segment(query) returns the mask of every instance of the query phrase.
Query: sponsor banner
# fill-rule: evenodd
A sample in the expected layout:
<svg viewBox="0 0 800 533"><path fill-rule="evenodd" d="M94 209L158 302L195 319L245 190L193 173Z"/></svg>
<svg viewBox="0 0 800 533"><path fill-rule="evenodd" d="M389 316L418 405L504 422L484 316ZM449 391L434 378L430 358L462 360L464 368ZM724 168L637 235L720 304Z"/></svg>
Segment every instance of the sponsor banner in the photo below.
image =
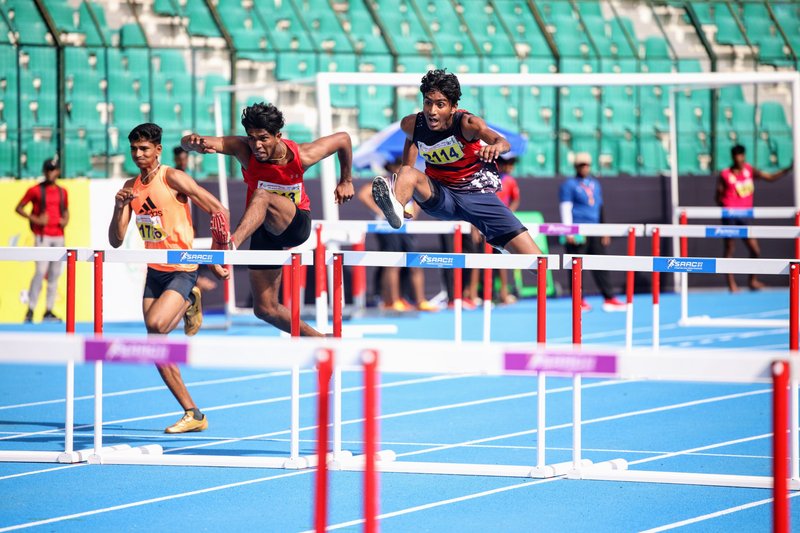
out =
<svg viewBox="0 0 800 533"><path fill-rule="evenodd" d="M748 228L745 226L707 226L705 232L705 236L712 238L748 238Z"/></svg>
<svg viewBox="0 0 800 533"><path fill-rule="evenodd" d="M224 264L224 251L192 250L169 250L167 256L167 264Z"/></svg>
<svg viewBox="0 0 800 533"><path fill-rule="evenodd" d="M186 343L147 339L86 339L84 347L85 361L101 361L121 363L153 363L164 364L168 363L183 364L187 362L188 347Z"/></svg>
<svg viewBox="0 0 800 533"><path fill-rule="evenodd" d="M542 351L533 353L513 352L504 354L504 369L512 371L527 371L548 372L566 374L615 374L617 369L617 355L612 353L571 352Z"/></svg>
<svg viewBox="0 0 800 533"><path fill-rule="evenodd" d="M371 223L367 224L367 233L379 233L383 234L388 233L407 233L407 227L405 224L398 229L393 228L389 223L384 221L385 222L379 222Z"/></svg>
<svg viewBox="0 0 800 533"><path fill-rule="evenodd" d="M406 256L406 267L436 268L465 268L465 256L458 254L442 254L408 253Z"/></svg>
<svg viewBox="0 0 800 533"><path fill-rule="evenodd" d="M700 273L716 273L716 259L693 258L657 257L653 257L653 272L677 272Z"/></svg>
<svg viewBox="0 0 800 533"><path fill-rule="evenodd" d="M548 223L539 225L539 233L545 235L557 236L566 235L577 235L579 232L579 226L574 224L571 225L565 224Z"/></svg>
<svg viewBox="0 0 800 533"><path fill-rule="evenodd" d="M754 208L722 208L722 218L754 218Z"/></svg>

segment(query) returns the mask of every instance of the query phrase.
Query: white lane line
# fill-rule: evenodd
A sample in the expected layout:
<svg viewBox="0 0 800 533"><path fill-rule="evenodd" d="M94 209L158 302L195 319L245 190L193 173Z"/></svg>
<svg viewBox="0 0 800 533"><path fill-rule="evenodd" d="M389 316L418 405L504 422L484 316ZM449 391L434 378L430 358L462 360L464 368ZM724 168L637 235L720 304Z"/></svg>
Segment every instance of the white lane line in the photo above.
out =
<svg viewBox="0 0 800 533"><path fill-rule="evenodd" d="M8 475L0 477L0 481L10 479L45 473L67 469L79 467L86 466L87 463L76 463L78 464L73 464L48 468L25 472Z"/></svg>
<svg viewBox="0 0 800 533"><path fill-rule="evenodd" d="M90 511L22 524L0 529L0 533L77 518L149 504L208 492L297 475L310 474L315 470L303 470L249 481L230 484L157 498ZM562 478L557 477L544 480L539 480L469 495L454 499L446 500L381 515L379 518L387 518L462 501L473 499L497 493L537 484L555 481ZM741 396L741 394L723 396L657 408L603 417L584 422L589 423L614 419L641 414L672 409L682 406L696 405ZM507 437L502 435L479 440L483 441L498 440ZM610 381L593 383L585 386L596 386L606 383L628 383ZM437 451L442 448L438 446L418 453L427 453L431 451ZM329 529L339 529L347 526L339 524L329 527ZM671 456L694 450L694 448L680 452L670 452ZM770 392L766 390L749 392L743 395ZM364 522L363 521L347 522L348 526ZM709 448L715 445L703 447ZM533 430L526 433L536 432Z"/></svg>
<svg viewBox="0 0 800 533"><path fill-rule="evenodd" d="M438 501L381 514L377 518L381 520L413 513L464 501L470 500L540 484L562 480L563 476L521 483L453 498ZM329 525L326 530L336 530L356 526L365 522L362 518L350 521ZM657 529L649 530L649 532L663 531L671 526L677 527L698 521L698 519L674 524ZM705 519L735 511L730 509L699 518ZM679 455L689 453L693 449L689 449L671 453L670 455ZM709 447L722 447L733 441L709 445ZM754 502L760 504L769 503L771 499ZM800 495L800 493L793 493L792 497ZM741 510L744 506L731 509ZM312 529L303 533L313 533Z"/></svg>
<svg viewBox="0 0 800 533"><path fill-rule="evenodd" d="M482 399L443 405L380 415L378 419L383 420L460 408L538 396L538 391L530 392ZM165 453L203 448L225 444L259 439L288 434L291 430L281 430L263 434L200 444L164 450ZM634 383L634 381L603 381L583 385L583 389L621 384ZM572 386L566 386L547 390L547 394L566 392L572 392ZM342 422L342 426L363 423L364 418L354 418ZM300 431L309 431L318 429L316 424L299 428Z"/></svg>
<svg viewBox="0 0 800 533"><path fill-rule="evenodd" d="M670 458L684 455L689 453L700 452L706 450L759 440L772 437L772 433L767 433L765 434L731 440L719 443L692 448L691 449L677 452L667 452L657 456L635 460L628 463L630 465L641 464Z"/></svg>
<svg viewBox="0 0 800 533"><path fill-rule="evenodd" d="M213 492L260 483L273 480L312 473L313 471L298 471L280 474L249 480L221 485L165 496L98 509L31 522L0 528L0 533L61 522L68 520L76 519L104 513L127 509L161 502L198 495Z"/></svg>
<svg viewBox="0 0 800 533"><path fill-rule="evenodd" d="M769 504L773 502L773 498L767 498L745 504L736 506L684 520L664 525L643 531L642 533L657 533L693 524L745 510L756 507ZM789 494L789 498L800 497L800 492L793 492Z"/></svg>
<svg viewBox="0 0 800 533"><path fill-rule="evenodd" d="M452 504L480 498L491 495L556 481L562 479L561 477L556 477L525 482L457 497L412 507L392 512L381 514L377 516L377 520L381 520ZM364 523L364 519L358 519L327 526L326 531L335 530L357 526ZM314 530L309 530L303 533L314 533Z"/></svg>
<svg viewBox="0 0 800 533"><path fill-rule="evenodd" d="M379 388L389 388L406 385L447 380L473 376L476 374L457 374L455 375L439 375L380 384ZM282 396L248 402L243 402L203 408L203 412L211 412L239 407L269 404L290 400L291 396ZM107 421L102 426L163 418L184 415L183 411L174 411L165 413ZM34 432L20 433L15 435L0 437L0 441L15 439L48 434L55 434L64 433L62 428ZM343 392L353 392L363 390L363 386L343 388ZM300 394L301 399L317 397L316 391L311 393ZM75 425L74 430L91 428L94 424Z"/></svg>
<svg viewBox="0 0 800 533"><path fill-rule="evenodd" d="M650 414L721 401L731 400L754 395L771 393L771 389L764 389L751 391L703 399L634 411L590 419L582 421L581 426L646 414ZM398 457L409 456L460 447L520 436L533 434L537 433L537 429L530 429L497 436L444 445L430 450L414 451L397 454ZM547 427L547 431L558 429L570 428L574 425L570 422Z"/></svg>
<svg viewBox="0 0 800 533"><path fill-rule="evenodd" d="M187 387L191 388L212 385L240 382L262 379L272 377L289 375L290 371L277 371L275 372L263 373L245 376L223 378L186 383ZM103 394L103 398L117 397L127 395L151 392L164 391L168 389L165 385L153 386L106 393ZM66 402L64 398L0 406L0 410L5 410L46 405L58 404ZM92 395L76 396L74 401L82 401L95 399L93 393ZM301 370L301 373L314 372L313 370Z"/></svg>

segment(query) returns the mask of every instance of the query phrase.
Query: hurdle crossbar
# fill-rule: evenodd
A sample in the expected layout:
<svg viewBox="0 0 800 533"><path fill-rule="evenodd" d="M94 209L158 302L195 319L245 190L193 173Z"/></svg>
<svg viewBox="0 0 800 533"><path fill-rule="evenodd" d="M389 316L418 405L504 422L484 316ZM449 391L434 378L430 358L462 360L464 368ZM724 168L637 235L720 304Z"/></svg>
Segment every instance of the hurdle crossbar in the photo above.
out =
<svg viewBox="0 0 800 533"><path fill-rule="evenodd" d="M74 363L68 359L65 363L66 376L65 383L65 420L64 424L65 434L63 451L0 450L0 462L72 463L82 462L91 450L74 450ZM90 257L90 251L59 247L1 247L0 252L0 261L37 261L60 262L66 263L67 291L67 304L65 328L67 333L75 333L75 273L77 261L87 261Z"/></svg>
<svg viewBox="0 0 800 533"><path fill-rule="evenodd" d="M676 209L676 214L683 212L690 218L711 219L745 218L768 219L789 219L793 218L798 210L796 207L765 207L743 208L728 208L709 206L678 206Z"/></svg>
<svg viewBox="0 0 800 533"><path fill-rule="evenodd" d="M680 257L688 257L687 238L749 238L772 239L800 239L800 227L794 226L764 226L688 225L683 223L675 225L646 225L647 236L653 236L656 232L662 237L670 237L680 240ZM752 319L718 318L707 315L700 315L690 316L689 309L688 277L687 273L676 273L681 301L680 307L681 311L679 325L690 327L706 327L710 326L725 327L760 327L771 328L788 326L788 321L779 319ZM687 220L682 216L681 221Z"/></svg>
<svg viewBox="0 0 800 533"><path fill-rule="evenodd" d="M153 444L133 447L129 446L106 448L102 446L102 368L98 363L95 370L95 435L94 452L85 459L91 463L115 464L252 467L299 469L313 466L316 457L301 457L299 451L300 385L299 378L301 363L291 365L290 426L290 453L288 457L247 457L224 455L182 454L167 455L161 445ZM150 263L219 264L229 265L258 264L284 265L289 267L291 291L291 336L299 337L300 315L299 282L301 265L311 263L314 252L271 251L137 250L108 250L95 253L95 290L102 290L102 262L137 263L146 261ZM98 334L98 314L102 325L102 299L95 299L95 333ZM216 347L216 357L231 350L234 345L228 343ZM111 340L109 346L116 346L115 341ZM195 356L201 360L203 355Z"/></svg>
<svg viewBox="0 0 800 533"><path fill-rule="evenodd" d="M645 224L571 224L549 223L541 223L543 224L532 225L528 228L528 232L534 236L538 235L555 236L573 236L577 235L589 237L600 237L604 236L613 237L627 237L632 229L635 237L640 237L645 236Z"/></svg>

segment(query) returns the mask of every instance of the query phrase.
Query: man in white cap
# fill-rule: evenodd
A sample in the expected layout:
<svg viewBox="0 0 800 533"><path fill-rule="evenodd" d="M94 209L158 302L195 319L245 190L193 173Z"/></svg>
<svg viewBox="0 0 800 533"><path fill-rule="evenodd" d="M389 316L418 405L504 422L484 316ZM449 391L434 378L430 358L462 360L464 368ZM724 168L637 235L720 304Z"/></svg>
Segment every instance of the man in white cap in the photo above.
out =
<svg viewBox="0 0 800 533"><path fill-rule="evenodd" d="M559 193L561 219L563 224L594 224L603 222L603 202L601 186L597 179L591 175L591 155L584 152L576 154L574 160L575 176L562 183ZM564 241L567 254L603 254L610 243L610 237L586 237L578 235L568 235ZM603 310L608 312L623 311L627 308L624 303L617 299L614 295L609 273L605 271L592 270L593 279L604 297ZM582 304L582 311L592 310L590 304L583 299Z"/></svg>

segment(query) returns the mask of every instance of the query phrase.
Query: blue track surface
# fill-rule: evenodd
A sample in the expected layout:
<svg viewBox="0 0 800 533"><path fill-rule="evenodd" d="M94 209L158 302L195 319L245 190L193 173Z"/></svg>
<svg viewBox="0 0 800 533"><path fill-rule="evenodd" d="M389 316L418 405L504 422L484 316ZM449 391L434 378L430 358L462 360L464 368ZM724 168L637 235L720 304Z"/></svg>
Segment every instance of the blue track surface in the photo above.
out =
<svg viewBox="0 0 800 533"><path fill-rule="evenodd" d="M45 531L304 531L312 526L313 472L258 469L0 463L0 532L14 526ZM690 521L687 530L767 532L771 526L770 490L651 484L403 474L381 474L381 527L386 531L636 531ZM770 475L770 388L766 385L734 385L583 380L583 441L586 458L596 461L623 457L640 469L760 475ZM516 464L536 463L536 378L382 374L380 446L410 460ZM106 365L104 411L106 443L159 444L171 453L280 455L289 452L289 378L287 373L184 369L184 377L197 404L209 415L210 427L207 432L178 436L165 435L162 430L183 414L152 367ZM0 449L57 450L63 443L63 368L9 364L0 368ZM662 345L787 350L788 329L678 328L679 304L675 295L662 296ZM692 293L690 313L730 317L787 318L788 292L778 290L755 293ZM547 384L548 463L567 461L571 456L571 380L551 377ZM361 473L332 472L330 523L358 531L361 514ZM396 323L401 338L451 339L454 315L445 313L359 319L359 324ZM535 309L532 301L494 309L492 328L493 341L532 341L535 336ZM625 315L602 313L599 301L590 299L596 310L583 315L584 343L623 345ZM358 453L362 446L360 374L344 373L344 446ZM92 368L76 367L76 449L92 447ZM301 452L314 453L315 374L304 373L301 380ZM548 340L554 344L571 341L569 301L551 300L548 309ZM649 298L636 299L635 344L648 345L652 335ZM230 335L276 336L270 326L253 327L249 318L227 330ZM479 339L483 316L477 311L465 313L465 339ZM107 327L107 334L145 334L142 325ZM32 325L0 328L17 331L58 330L57 326ZM800 524L800 506L792 500L793 521Z"/></svg>

